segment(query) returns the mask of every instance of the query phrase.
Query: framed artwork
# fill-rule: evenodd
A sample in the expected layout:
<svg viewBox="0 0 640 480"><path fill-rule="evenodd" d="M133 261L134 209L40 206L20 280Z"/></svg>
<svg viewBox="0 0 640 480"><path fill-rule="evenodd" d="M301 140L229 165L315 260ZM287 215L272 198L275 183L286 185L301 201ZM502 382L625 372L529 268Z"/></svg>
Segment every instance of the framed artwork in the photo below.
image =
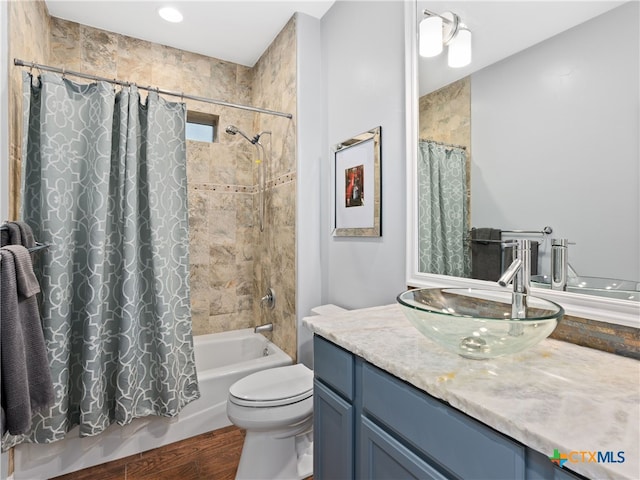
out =
<svg viewBox="0 0 640 480"><path fill-rule="evenodd" d="M334 236L377 237L381 236L381 127L377 127L340 143L333 147L334 157Z"/></svg>

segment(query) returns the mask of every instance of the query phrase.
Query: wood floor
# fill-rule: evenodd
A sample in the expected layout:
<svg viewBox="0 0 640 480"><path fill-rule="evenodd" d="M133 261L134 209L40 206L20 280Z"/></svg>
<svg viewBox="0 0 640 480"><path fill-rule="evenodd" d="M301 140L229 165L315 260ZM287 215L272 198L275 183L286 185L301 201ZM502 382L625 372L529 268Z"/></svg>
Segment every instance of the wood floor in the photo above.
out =
<svg viewBox="0 0 640 480"><path fill-rule="evenodd" d="M242 448L245 433L233 425L216 431L207 433L153 450L58 477L54 480L229 480L234 479Z"/></svg>
<svg viewBox="0 0 640 480"><path fill-rule="evenodd" d="M234 480L244 441L244 431L234 426L230 426L139 454L65 475L50 480ZM304 480L313 480L312 476Z"/></svg>

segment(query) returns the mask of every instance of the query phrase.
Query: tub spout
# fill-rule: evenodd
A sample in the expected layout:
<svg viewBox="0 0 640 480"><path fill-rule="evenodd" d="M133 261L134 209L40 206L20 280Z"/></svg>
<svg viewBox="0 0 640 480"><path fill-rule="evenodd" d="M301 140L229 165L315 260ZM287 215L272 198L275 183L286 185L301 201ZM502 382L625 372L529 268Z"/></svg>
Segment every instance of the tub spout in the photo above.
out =
<svg viewBox="0 0 640 480"><path fill-rule="evenodd" d="M269 332L273 331L273 324L271 323L267 323L269 324L262 324L264 325L257 326L254 328L254 332L257 333Z"/></svg>

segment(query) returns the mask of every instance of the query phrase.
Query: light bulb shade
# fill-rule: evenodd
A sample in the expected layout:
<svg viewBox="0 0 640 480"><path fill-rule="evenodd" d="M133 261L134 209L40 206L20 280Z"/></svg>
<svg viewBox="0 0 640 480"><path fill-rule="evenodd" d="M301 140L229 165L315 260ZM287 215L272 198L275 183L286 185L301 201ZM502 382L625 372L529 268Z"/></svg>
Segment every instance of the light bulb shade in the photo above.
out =
<svg viewBox="0 0 640 480"><path fill-rule="evenodd" d="M471 32L466 27L461 26L455 37L451 41L448 46L448 63L449 67L456 68L467 66L471 61L472 50L471 49Z"/></svg>
<svg viewBox="0 0 640 480"><path fill-rule="evenodd" d="M178 23L182 21L183 17L180 11L172 7L163 7L158 10L159 16L165 20L172 23Z"/></svg>
<svg viewBox="0 0 640 480"><path fill-rule="evenodd" d="M424 18L419 25L419 55L425 57L432 57L441 53L443 49L442 34L443 36L443 22L441 17L434 15Z"/></svg>

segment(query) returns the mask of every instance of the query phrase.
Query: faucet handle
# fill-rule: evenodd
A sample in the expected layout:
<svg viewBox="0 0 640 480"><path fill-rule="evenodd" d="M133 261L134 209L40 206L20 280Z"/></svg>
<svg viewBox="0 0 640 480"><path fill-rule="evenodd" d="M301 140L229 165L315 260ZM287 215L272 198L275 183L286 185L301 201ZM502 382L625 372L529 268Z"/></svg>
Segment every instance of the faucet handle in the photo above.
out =
<svg viewBox="0 0 640 480"><path fill-rule="evenodd" d="M261 298L260 303L260 307L262 308L267 307L274 310L276 301L275 293L272 288L269 288L264 296Z"/></svg>

